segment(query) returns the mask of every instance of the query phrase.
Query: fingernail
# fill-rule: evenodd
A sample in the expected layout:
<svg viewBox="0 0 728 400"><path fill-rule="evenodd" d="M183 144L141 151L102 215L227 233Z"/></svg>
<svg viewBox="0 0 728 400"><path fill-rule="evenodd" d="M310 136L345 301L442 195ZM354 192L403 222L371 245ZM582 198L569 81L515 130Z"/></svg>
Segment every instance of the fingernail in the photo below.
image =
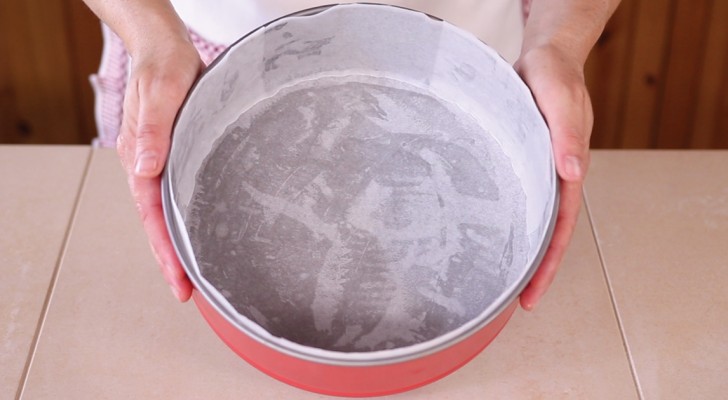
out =
<svg viewBox="0 0 728 400"><path fill-rule="evenodd" d="M574 156L568 156L566 159L566 172L568 176L573 179L580 179L582 176L582 170L581 163L578 157Z"/></svg>
<svg viewBox="0 0 728 400"><path fill-rule="evenodd" d="M181 295L178 288L175 286L170 286L172 292L176 299L181 302L182 300Z"/></svg>
<svg viewBox="0 0 728 400"><path fill-rule="evenodd" d="M140 175L146 175L154 173L156 170L158 165L158 161L156 155L152 152L148 151L140 154L137 158L135 166L135 174Z"/></svg>
<svg viewBox="0 0 728 400"><path fill-rule="evenodd" d="M160 261L160 265L165 278L170 277L170 280L173 275L174 275L174 271L171 265L167 263L161 263Z"/></svg>

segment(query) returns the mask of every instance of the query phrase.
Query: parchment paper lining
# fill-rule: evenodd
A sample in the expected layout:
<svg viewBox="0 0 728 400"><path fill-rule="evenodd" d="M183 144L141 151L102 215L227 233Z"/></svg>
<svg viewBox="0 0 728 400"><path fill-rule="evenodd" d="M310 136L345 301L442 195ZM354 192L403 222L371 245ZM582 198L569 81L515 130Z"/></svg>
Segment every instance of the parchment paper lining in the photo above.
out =
<svg viewBox="0 0 728 400"><path fill-rule="evenodd" d="M493 51L473 37L444 22L434 20L423 14L397 8L368 5L340 5L311 16L285 18L256 31L234 46L217 64L202 77L190 95L175 127L173 145L168 167L169 187L173 206L171 212L180 227L185 226L183 216L190 201L197 173L203 161L227 126L244 111L287 86L322 76L370 75L391 78L422 88L459 107L472 116L491 133L511 160L514 170L521 180L527 197L526 224L530 243L529 264L536 260L553 215L555 178L548 131L527 89L512 68ZM298 345L275 337L242 316L230 311L226 316L265 341L306 354L353 360L377 357L372 352L340 354ZM478 317L433 342L446 343L479 325L512 295L515 284ZM432 341L404 348L382 351L388 357L415 353L433 346ZM183 231L181 248L189 254L195 255ZM210 294L220 304L227 304L223 297L211 290ZM197 265L193 262L192 273L200 273Z"/></svg>

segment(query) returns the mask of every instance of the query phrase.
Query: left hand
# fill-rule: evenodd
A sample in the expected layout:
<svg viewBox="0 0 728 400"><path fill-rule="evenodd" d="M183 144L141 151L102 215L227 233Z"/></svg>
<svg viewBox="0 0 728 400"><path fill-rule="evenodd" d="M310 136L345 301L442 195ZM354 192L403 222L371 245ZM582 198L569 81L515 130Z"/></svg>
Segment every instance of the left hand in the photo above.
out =
<svg viewBox="0 0 728 400"><path fill-rule="evenodd" d="M583 181L589 164L589 143L593 122L593 110L584 79L583 64L566 52L551 45L546 45L525 50L514 67L530 88L550 130L557 172L560 178L560 204L554 233L546 253L533 278L521 294L520 303L523 309L532 310L536 305L552 283L574 231L581 205Z"/></svg>
<svg viewBox="0 0 728 400"><path fill-rule="evenodd" d="M191 298L192 286L177 256L169 235L162 208L161 187L161 174L167 159L174 120L177 113L195 79L203 68L203 64L196 49L186 37L178 38L152 35L147 45L141 50L132 53L131 73L124 100L122 125L117 142L117 148L122 164L127 172L129 185L153 253L164 277L176 298L183 302Z"/></svg>

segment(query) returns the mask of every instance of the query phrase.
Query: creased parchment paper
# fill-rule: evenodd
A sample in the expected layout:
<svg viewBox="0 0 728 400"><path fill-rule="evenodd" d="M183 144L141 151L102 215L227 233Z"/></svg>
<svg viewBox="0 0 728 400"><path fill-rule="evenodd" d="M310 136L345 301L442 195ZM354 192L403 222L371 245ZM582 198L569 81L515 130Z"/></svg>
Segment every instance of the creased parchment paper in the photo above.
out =
<svg viewBox="0 0 728 400"><path fill-rule="evenodd" d="M357 359L368 355L408 353L457 337L481 324L523 283L546 238L554 207L554 172L547 129L526 88L509 65L485 45L448 24L416 12L385 6L341 4L309 16L288 17L260 29L236 44L197 82L177 120L167 174L172 212L182 230L178 248L187 255L191 278L204 287L229 319L263 340L306 353Z"/></svg>

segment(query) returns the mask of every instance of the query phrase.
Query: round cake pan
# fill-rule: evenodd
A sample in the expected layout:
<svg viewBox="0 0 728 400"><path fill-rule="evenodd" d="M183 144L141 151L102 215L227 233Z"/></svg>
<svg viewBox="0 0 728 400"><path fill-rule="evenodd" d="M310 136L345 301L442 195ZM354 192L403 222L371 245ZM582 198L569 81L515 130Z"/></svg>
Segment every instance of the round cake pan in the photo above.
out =
<svg viewBox="0 0 728 400"><path fill-rule="evenodd" d="M169 159L162 182L163 205L171 237L194 288L193 299L209 324L229 347L257 368L282 381L311 391L342 396L375 396L404 391L437 380L465 364L493 340L515 310L519 294L531 278L549 242L555 221L558 194L549 131L528 89L510 65L475 37L437 18L403 8L371 4L344 4L317 8L284 17L255 30L228 48L196 81L177 117Z"/></svg>

